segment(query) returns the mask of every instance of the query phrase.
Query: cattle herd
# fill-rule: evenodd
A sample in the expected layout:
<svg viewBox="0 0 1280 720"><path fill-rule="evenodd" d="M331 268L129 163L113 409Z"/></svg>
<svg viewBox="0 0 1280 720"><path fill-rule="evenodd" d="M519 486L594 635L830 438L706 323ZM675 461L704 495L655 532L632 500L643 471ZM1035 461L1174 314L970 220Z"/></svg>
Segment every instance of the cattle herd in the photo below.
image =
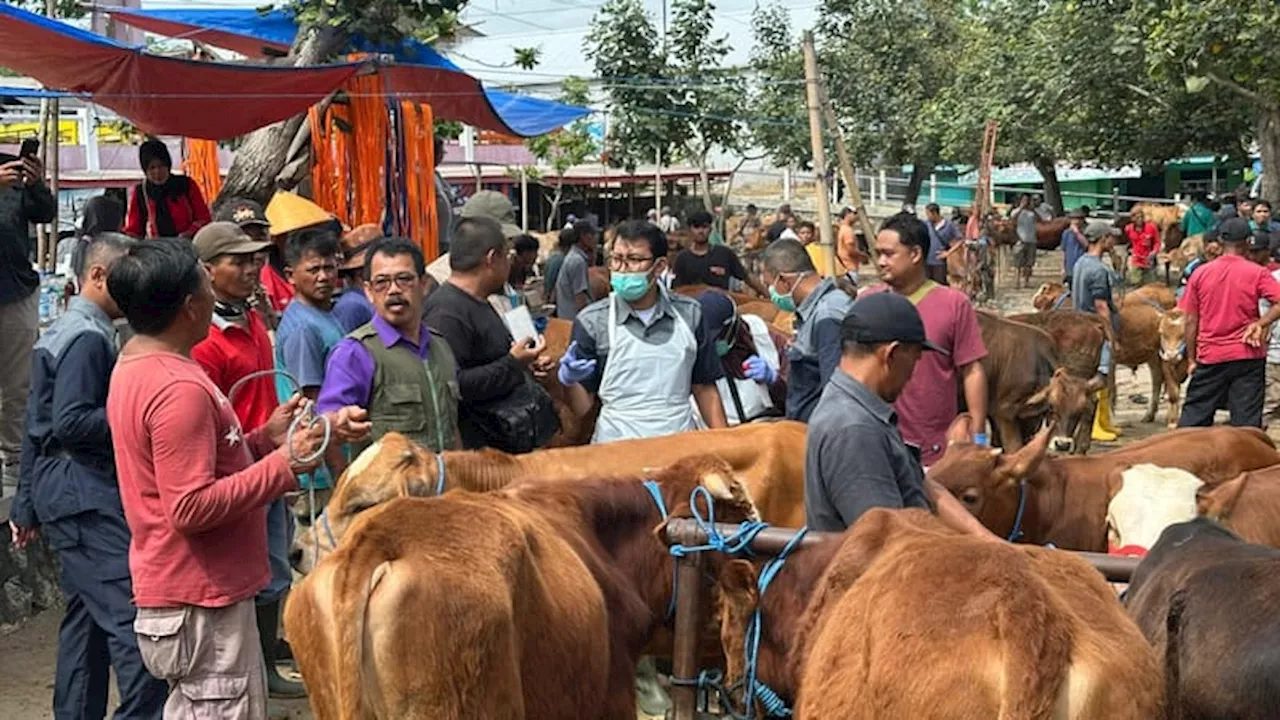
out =
<svg viewBox="0 0 1280 720"><path fill-rule="evenodd" d="M798 545L781 560L709 549L700 556L708 622L698 626L698 666L719 671L712 707L731 716L823 718L1090 719L1280 718L1280 453L1261 430L1225 427L1173 430L1110 451L1089 453L1097 390L1115 378L1097 375L1105 334L1097 316L1056 308L1064 287L1046 283L1034 296L1035 313L1003 316L980 310L994 448L956 441L928 472L1002 541L958 534L924 511L872 510L847 531ZM785 421L588 446L594 417L572 417L553 376L550 387L563 427L551 448L516 456L491 450L433 453L392 432L370 447L348 467L319 516L298 535L291 560L304 577L289 596L284 625L317 718L630 719L637 714L635 674L641 657L670 658L675 644L676 597L699 590L678 577L663 527L670 519L713 516L718 523L766 523L783 529L803 526L805 425ZM1167 286L1150 284L1122 297L1113 356L1117 367L1149 367L1153 385L1145 421L1154 422L1163 389L1172 429L1187 368L1182 317ZM1127 588L1113 586L1081 556L1069 551L1141 556ZM780 332L790 332L790 315L760 302L750 307ZM552 356L568 345L569 324L553 320L545 333Z"/></svg>
<svg viewBox="0 0 1280 720"><path fill-rule="evenodd" d="M1175 430L1108 452L1082 456L1051 453L1052 422L1014 451L954 443L930 472L998 537L1018 536L1017 544L960 536L923 511L873 510L846 532L794 550L761 591L764 558L708 552L703 575L715 621L702 629L700 664L724 669L722 708L766 710L759 692L743 693L745 673L804 718L1263 718L1280 713L1280 667L1273 665L1280 584L1280 453L1261 431L1226 427ZM636 713L635 669L641 656L670 657L677 582L661 529L667 519L693 516L694 491L712 502L717 522L763 521L783 528L802 525L804 425L783 421L597 446L566 447L513 456L490 450L431 453L393 432L368 449L349 467L320 517L296 540L295 565L307 574L290 595L284 623L317 718L632 718ZM1147 553L1121 601L1096 569L1067 550L1106 552ZM760 638L747 653L752 619Z"/></svg>

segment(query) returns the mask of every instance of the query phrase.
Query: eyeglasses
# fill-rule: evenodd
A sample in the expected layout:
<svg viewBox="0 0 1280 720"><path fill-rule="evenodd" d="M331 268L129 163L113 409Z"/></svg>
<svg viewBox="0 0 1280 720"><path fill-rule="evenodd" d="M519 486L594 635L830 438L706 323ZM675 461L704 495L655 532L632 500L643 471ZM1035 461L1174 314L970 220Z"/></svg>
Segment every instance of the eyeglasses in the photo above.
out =
<svg viewBox="0 0 1280 720"><path fill-rule="evenodd" d="M418 275L407 273L401 273L394 276L378 276L373 278L369 284L373 291L379 293L387 292L393 283L398 287L402 289L410 289L419 279Z"/></svg>
<svg viewBox="0 0 1280 720"><path fill-rule="evenodd" d="M653 262L655 258L651 256L647 257L639 256L611 255L608 259L610 270L642 270L648 264Z"/></svg>

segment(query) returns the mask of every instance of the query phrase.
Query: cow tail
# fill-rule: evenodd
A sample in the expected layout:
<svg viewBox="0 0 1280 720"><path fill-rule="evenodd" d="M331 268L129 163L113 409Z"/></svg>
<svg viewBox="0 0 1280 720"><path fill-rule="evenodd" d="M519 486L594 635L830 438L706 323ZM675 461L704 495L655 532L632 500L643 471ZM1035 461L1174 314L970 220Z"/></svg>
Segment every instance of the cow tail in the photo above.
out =
<svg viewBox="0 0 1280 720"><path fill-rule="evenodd" d="M1185 590L1180 590L1174 592L1170 600L1166 618L1166 645L1164 658L1166 687L1166 720L1181 720L1180 675L1180 636L1182 631L1186 600Z"/></svg>
<svg viewBox="0 0 1280 720"><path fill-rule="evenodd" d="M338 571L334 589L337 606L334 616L339 624L337 651L338 656L336 685L339 717L346 718L363 717L363 707L379 704L380 698L375 688L368 683L364 670L366 649L372 649L371 639L366 637L367 613L370 598L374 590L390 568L390 562L376 544L351 544L352 553Z"/></svg>

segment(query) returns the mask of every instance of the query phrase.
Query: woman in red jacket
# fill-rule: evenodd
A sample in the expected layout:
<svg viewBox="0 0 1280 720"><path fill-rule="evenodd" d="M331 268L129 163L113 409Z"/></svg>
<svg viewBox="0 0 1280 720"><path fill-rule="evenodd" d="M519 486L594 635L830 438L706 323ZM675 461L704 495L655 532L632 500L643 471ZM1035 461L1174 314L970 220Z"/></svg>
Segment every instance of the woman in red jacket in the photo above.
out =
<svg viewBox="0 0 1280 720"><path fill-rule="evenodd" d="M124 232L138 238L171 237L193 237L196 231L211 221L210 210L197 184L188 177L172 174L172 160L167 146L157 138L143 142L139 149L140 163L146 178L143 183L131 189Z"/></svg>

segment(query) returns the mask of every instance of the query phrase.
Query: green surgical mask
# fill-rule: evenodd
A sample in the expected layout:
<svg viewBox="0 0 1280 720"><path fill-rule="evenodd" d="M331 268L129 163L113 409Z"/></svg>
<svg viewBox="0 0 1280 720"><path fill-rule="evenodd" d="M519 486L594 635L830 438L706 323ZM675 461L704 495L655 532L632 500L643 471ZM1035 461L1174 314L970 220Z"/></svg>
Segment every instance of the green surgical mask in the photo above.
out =
<svg viewBox="0 0 1280 720"><path fill-rule="evenodd" d="M648 272L612 272L610 280L611 286L614 292L625 301L633 302L643 297L648 292L651 282Z"/></svg>
<svg viewBox="0 0 1280 720"><path fill-rule="evenodd" d="M728 341L722 340L715 340L715 351L718 357L723 357L727 355L731 349L732 345Z"/></svg>
<svg viewBox="0 0 1280 720"><path fill-rule="evenodd" d="M783 294L779 293L774 285L770 285L769 289L771 301L776 307L785 312L795 312L796 306L793 297L794 287L791 293Z"/></svg>

